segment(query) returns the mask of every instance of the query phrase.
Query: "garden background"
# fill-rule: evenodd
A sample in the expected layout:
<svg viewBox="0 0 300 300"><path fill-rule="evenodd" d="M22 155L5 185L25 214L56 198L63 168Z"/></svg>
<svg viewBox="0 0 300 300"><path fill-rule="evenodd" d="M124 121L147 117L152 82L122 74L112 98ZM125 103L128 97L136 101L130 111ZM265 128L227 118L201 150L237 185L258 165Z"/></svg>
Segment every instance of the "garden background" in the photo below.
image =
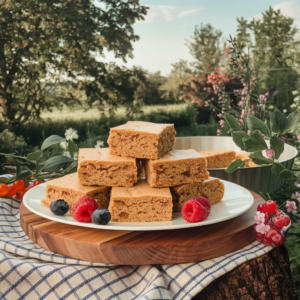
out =
<svg viewBox="0 0 300 300"><path fill-rule="evenodd" d="M127 62L133 60L134 47L143 36L136 35L134 24L138 22L150 22L148 17L166 16L171 19L174 14L189 17L202 9L193 7L182 9L175 6L145 6L135 0L125 1L110 0L101 2L81 1L57 1L53 3L45 3L35 0L29 0L21 4L16 1L0 1L0 153L15 153L22 156L39 149L44 139L53 134L63 136L68 128L77 130L79 147L107 146L109 128L122 124L129 120L140 120L161 123L174 123L178 136L231 135L224 123L221 102L226 92L227 107L234 109L234 114L243 114L243 80L231 72L234 61L230 40L236 39L236 43L243 46L241 50L251 61L251 65L260 82L259 101L251 107L255 111L257 105L264 105L263 117L266 122L275 108L286 115L299 110L300 98L300 35L297 20L271 5L258 16L250 19L237 15L237 21L231 38L215 27L212 12L210 24L202 22L201 16L183 43L190 54L190 59L180 57L170 65L170 71L164 76L160 70L150 72L146 67ZM286 241L289 250L295 285L300 298L300 223L296 223ZM280 201L289 200L293 191L285 188L272 196ZM285 134L282 139L298 147L298 141L295 137L300 134L300 127L292 134ZM0 158L0 173L7 173L5 156ZM294 169L298 175L298 162L296 158ZM295 5L300 5L297 1L289 1Z"/></svg>

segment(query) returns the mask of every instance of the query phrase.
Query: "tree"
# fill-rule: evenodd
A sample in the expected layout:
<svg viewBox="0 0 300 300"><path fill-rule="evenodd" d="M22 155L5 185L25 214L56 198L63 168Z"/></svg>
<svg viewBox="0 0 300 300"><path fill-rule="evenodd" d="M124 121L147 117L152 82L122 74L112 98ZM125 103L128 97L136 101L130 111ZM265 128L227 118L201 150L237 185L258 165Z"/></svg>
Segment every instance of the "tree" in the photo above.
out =
<svg viewBox="0 0 300 300"><path fill-rule="evenodd" d="M198 73L209 73L215 69L215 68L219 68L223 58L223 53L221 45L222 31L216 29L210 24L205 25L201 24L201 26L196 26L191 41L187 41L186 45L187 45L189 49L191 54L196 61L192 64Z"/></svg>
<svg viewBox="0 0 300 300"><path fill-rule="evenodd" d="M296 90L299 79L299 75L294 68L299 66L300 59L299 52L299 41L296 40L296 35L298 31L294 24L294 19L283 15L280 10L275 11L271 7L266 12L262 13L262 19L252 19L249 23L243 19L238 19L238 41L248 43L254 62L254 67L258 72L261 84L265 91L276 88L278 92L274 98L274 106L281 110L285 109L290 110L290 106L293 102L293 98L292 91ZM254 42L250 42L251 33L254 37Z"/></svg>
<svg viewBox="0 0 300 300"><path fill-rule="evenodd" d="M104 51L112 51L116 57L121 58L125 61L128 56L132 57L132 43L140 38L134 34L132 26L136 20L142 20L147 11L146 7L140 5L138 0L129 0L125 1L109 0L95 2L91 0L61 0L44 2L37 0L26 0L22 1L12 0L0 0L0 103L3 117L9 122L18 121L23 122L31 118L39 117L42 110L51 110L51 108L60 104L61 97L56 97L52 88L61 84L85 92L89 106L96 105L102 109L104 103L110 105L110 111L116 105L126 103L132 95L137 82L142 78L138 70L128 70L103 62ZM74 97L64 97L65 104L75 103Z"/></svg>

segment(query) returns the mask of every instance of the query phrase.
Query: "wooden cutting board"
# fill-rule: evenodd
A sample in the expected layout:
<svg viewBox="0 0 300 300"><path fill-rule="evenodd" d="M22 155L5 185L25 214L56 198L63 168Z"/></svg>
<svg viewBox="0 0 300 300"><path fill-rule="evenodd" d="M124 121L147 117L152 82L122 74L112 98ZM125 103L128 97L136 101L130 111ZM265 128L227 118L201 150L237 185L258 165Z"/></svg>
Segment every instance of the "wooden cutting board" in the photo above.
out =
<svg viewBox="0 0 300 300"><path fill-rule="evenodd" d="M195 262L220 256L242 248L255 240L255 233L253 227L255 223L254 217L258 204L265 202L258 194L251 192L254 197L254 204L247 212L233 219L210 225L178 230L152 231L122 231L94 229L64 224L46 219L35 214L28 210L22 202L20 209L20 223L22 228L31 240L40 246L53 252L66 256L87 261L112 264L125 265L168 264Z"/></svg>

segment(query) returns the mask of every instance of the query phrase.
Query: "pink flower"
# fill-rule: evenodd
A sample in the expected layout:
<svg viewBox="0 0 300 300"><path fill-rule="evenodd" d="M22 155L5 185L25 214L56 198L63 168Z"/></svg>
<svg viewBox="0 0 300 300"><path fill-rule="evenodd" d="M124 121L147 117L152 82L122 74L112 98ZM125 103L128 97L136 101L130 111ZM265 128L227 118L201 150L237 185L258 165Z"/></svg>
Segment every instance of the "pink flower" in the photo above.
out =
<svg viewBox="0 0 300 300"><path fill-rule="evenodd" d="M222 128L223 126L224 128L225 124L224 120L220 120L219 122Z"/></svg>
<svg viewBox="0 0 300 300"><path fill-rule="evenodd" d="M256 226L256 230L258 233L265 234L271 229L269 225L264 225L266 224L262 223Z"/></svg>
<svg viewBox="0 0 300 300"><path fill-rule="evenodd" d="M275 154L274 150L270 149L267 149L263 151L263 155L267 158L271 158L271 157L275 156Z"/></svg>
<svg viewBox="0 0 300 300"><path fill-rule="evenodd" d="M298 141L296 142L300 143L300 135L297 135L297 139Z"/></svg>
<svg viewBox="0 0 300 300"><path fill-rule="evenodd" d="M249 136L251 132L251 130L248 130L247 133Z"/></svg>
<svg viewBox="0 0 300 300"><path fill-rule="evenodd" d="M217 129L217 134L218 136L222 134L220 129Z"/></svg>
<svg viewBox="0 0 300 300"><path fill-rule="evenodd" d="M291 212L295 214L296 212L297 214L297 209L296 202L294 201L287 201L286 204L286 206L285 206L288 213Z"/></svg>
<svg viewBox="0 0 300 300"><path fill-rule="evenodd" d="M296 193L292 194L291 198L298 201L300 204L300 193L298 192L294 192Z"/></svg>
<svg viewBox="0 0 300 300"><path fill-rule="evenodd" d="M261 101L263 101L267 100L265 95L261 94L259 97L260 102Z"/></svg>
<svg viewBox="0 0 300 300"><path fill-rule="evenodd" d="M295 182L294 185L299 188L300 188L300 183Z"/></svg>
<svg viewBox="0 0 300 300"><path fill-rule="evenodd" d="M260 225L261 223L265 223L265 214L260 212L261 211L257 211L255 216L254 217L255 221L256 219L256 224Z"/></svg>

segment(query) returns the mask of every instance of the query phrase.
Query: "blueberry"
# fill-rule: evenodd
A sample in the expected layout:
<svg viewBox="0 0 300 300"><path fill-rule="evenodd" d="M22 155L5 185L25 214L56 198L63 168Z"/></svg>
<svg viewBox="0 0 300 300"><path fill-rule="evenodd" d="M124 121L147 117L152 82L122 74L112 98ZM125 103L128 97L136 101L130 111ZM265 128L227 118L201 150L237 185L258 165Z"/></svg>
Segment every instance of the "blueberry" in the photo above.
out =
<svg viewBox="0 0 300 300"><path fill-rule="evenodd" d="M54 201L50 204L50 209L53 214L61 216L65 214L69 211L69 207L68 203L61 199Z"/></svg>
<svg viewBox="0 0 300 300"><path fill-rule="evenodd" d="M109 223L111 219L111 215L109 211L106 209L96 209L92 214L92 222L99 225L105 225Z"/></svg>

